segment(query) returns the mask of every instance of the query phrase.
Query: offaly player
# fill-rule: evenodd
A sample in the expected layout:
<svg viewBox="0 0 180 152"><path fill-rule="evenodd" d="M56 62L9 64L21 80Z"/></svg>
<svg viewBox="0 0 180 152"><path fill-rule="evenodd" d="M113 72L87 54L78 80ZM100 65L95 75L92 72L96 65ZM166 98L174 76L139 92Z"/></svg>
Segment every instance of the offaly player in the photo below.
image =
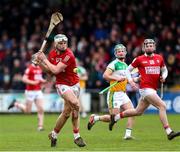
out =
<svg viewBox="0 0 180 152"><path fill-rule="evenodd" d="M159 82L160 81L161 83L165 82L166 76L167 78L168 73L167 69L164 63L163 57L159 55L154 53L156 48L155 40L151 39L145 39L143 44L143 48L144 54L134 59L134 60L128 67L129 71L131 71L135 68L138 68L140 75L141 75L140 80L140 87L139 91L141 96L140 101L136 109L129 109L122 112L116 115L111 117L111 121L109 124L109 128L112 129L113 125L120 119L127 117L137 116L142 115L147 108L151 105L155 106L159 111L159 114L160 120L166 132L167 136L168 139L171 140L176 137L180 136L180 132L175 132L170 128L167 117L166 110L166 105L158 95L156 90L157 90Z"/></svg>
<svg viewBox="0 0 180 152"><path fill-rule="evenodd" d="M110 84L115 83L113 82L120 81L108 91L107 100L108 107L109 111L110 114L104 115L99 116L99 115L92 114L90 117L88 124L88 130L90 130L95 123L99 121L106 122L110 122L110 115L114 115L119 113L121 111L134 108L129 98L126 93L126 85L128 81L127 79L127 75L131 74L129 73L127 73L127 64L124 62L126 54L126 48L125 46L121 44L117 44L114 49L114 52L116 59L111 62L107 67L103 75L104 78L108 81L110 81ZM133 117L129 117L128 120L125 134L124 139L129 140L129 139L133 139L131 135L134 119Z"/></svg>

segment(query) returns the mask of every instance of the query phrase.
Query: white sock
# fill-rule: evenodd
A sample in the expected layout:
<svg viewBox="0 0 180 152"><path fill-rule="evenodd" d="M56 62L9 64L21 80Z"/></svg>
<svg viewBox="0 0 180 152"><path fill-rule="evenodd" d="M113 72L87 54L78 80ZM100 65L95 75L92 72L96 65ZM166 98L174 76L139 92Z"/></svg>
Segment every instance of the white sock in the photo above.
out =
<svg viewBox="0 0 180 152"><path fill-rule="evenodd" d="M120 114L116 114L118 115L115 115L115 121L118 121L120 118Z"/></svg>
<svg viewBox="0 0 180 152"><path fill-rule="evenodd" d="M54 138L57 138L57 134L53 129L52 134L53 139Z"/></svg>
<svg viewBox="0 0 180 152"><path fill-rule="evenodd" d="M97 121L99 121L100 117L96 115L95 117L94 115L94 119L95 123Z"/></svg>
<svg viewBox="0 0 180 152"><path fill-rule="evenodd" d="M74 137L74 139L76 139L80 137L80 134L78 133L73 133Z"/></svg>
<svg viewBox="0 0 180 152"><path fill-rule="evenodd" d="M171 132L172 132L171 127L170 129L169 127L165 129L168 136Z"/></svg>
<svg viewBox="0 0 180 152"><path fill-rule="evenodd" d="M132 129L128 128L126 128L125 135L125 137L127 137L131 136Z"/></svg>

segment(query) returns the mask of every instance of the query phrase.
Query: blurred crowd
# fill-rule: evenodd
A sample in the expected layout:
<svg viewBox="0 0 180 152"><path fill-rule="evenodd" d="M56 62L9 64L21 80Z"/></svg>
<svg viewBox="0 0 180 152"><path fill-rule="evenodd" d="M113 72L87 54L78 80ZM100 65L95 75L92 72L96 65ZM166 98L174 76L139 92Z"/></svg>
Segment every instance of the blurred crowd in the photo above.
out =
<svg viewBox="0 0 180 152"><path fill-rule="evenodd" d="M166 84L168 88L176 84L180 74L180 24L179 20L180 14L180 1L176 0L163 0L159 1L149 0L85 0L45 0L41 1L35 0L1 0L0 3L0 90L23 90L25 87L21 80L22 75L26 66L30 63L31 55L39 50L49 24L51 14L56 11L60 11L64 17L64 21L58 25L49 38L49 44L46 53L52 48L52 43L54 35L58 33L63 33L67 35L69 39L69 47L74 51L75 55L83 64L83 66L87 69L89 79L87 83L87 88L92 89L100 89L106 87L108 83L101 77L107 65L114 57L114 52L113 50L116 43L123 43L127 48L128 53L126 61L128 65L134 58L142 53L141 49L143 40L146 38L154 38L157 44L157 53L163 54L169 73Z"/></svg>

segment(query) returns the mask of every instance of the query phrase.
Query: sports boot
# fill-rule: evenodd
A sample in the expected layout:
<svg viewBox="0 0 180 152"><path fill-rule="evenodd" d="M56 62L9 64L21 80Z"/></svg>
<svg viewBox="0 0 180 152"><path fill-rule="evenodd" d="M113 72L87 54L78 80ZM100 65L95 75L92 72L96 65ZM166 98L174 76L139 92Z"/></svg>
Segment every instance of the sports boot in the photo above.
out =
<svg viewBox="0 0 180 152"><path fill-rule="evenodd" d="M83 140L82 137L78 137L78 138L74 140L74 142L77 146L82 147L86 146L86 144Z"/></svg>
<svg viewBox="0 0 180 152"><path fill-rule="evenodd" d="M180 132L176 132L172 131L169 135L167 135L168 140L171 140L178 136L180 136Z"/></svg>
<svg viewBox="0 0 180 152"><path fill-rule="evenodd" d="M57 135L56 135L52 132L50 132L48 136L51 141L51 147L56 147L57 143Z"/></svg>

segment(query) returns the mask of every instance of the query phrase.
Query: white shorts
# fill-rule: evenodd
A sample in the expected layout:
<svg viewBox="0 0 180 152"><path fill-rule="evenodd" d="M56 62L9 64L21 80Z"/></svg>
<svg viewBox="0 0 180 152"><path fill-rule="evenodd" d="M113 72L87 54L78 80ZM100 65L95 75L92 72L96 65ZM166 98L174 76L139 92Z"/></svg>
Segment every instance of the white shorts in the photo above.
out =
<svg viewBox="0 0 180 152"><path fill-rule="evenodd" d="M139 93L140 93L142 99L144 100L144 99L147 95L156 94L157 92L157 91L151 88L142 88L144 89L139 89Z"/></svg>
<svg viewBox="0 0 180 152"><path fill-rule="evenodd" d="M85 93L86 91L86 89L84 88L80 88L80 93L81 95Z"/></svg>
<svg viewBox="0 0 180 152"><path fill-rule="evenodd" d="M131 101L125 92L120 91L118 92L112 92L108 91L107 98L108 109L109 108L119 108L123 105Z"/></svg>
<svg viewBox="0 0 180 152"><path fill-rule="evenodd" d="M78 82L77 84L76 84L72 86L65 85L59 84L56 85L57 92L60 96L64 94L65 92L70 91L74 92L74 93L78 98L80 94L80 86Z"/></svg>
<svg viewBox="0 0 180 152"><path fill-rule="evenodd" d="M33 91L25 90L25 92L26 100L30 101L34 101L38 99L42 99L43 98L43 94L41 90Z"/></svg>

